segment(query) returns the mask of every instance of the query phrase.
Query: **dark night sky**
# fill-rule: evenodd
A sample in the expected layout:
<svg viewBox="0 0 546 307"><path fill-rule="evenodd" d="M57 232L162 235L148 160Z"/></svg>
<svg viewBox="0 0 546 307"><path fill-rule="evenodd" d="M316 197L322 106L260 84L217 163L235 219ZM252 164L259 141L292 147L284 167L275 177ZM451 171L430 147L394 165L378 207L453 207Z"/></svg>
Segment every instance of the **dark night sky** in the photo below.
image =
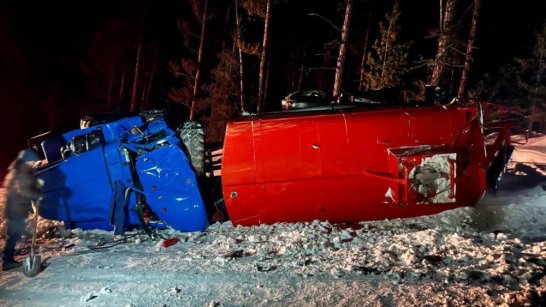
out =
<svg viewBox="0 0 546 307"><path fill-rule="evenodd" d="M3 169L19 149L25 146L27 138L50 129L64 129L77 125L80 117L90 112L99 111L104 103L97 94L104 87L105 67L129 67L134 59L134 49L141 12L139 2L126 0L48 1L29 0L25 1L0 0L0 100L3 118L0 125L4 141L0 156L0 168ZM494 71L517 56L529 55L533 46L534 34L546 20L546 0L505 1L482 0L481 16L478 33L477 48L470 87L485 72ZM271 97L278 98L288 94L283 72L291 68L287 59L295 46L304 42L310 46L322 45L326 35L334 36L323 22L306 15L311 12L318 12L340 24L343 18L334 1L296 0L274 8L271 38L276 71L272 72ZM189 15L188 5L182 0L147 1L145 37L148 43L146 54L159 60L158 80L160 84L153 95L159 106L165 106L167 93L172 81L167 69L167 63L183 56L182 38L176 26L176 17ZM437 0L401 1L403 38L414 41L412 52L432 57L435 53L435 40L425 38L428 34L426 30L437 25ZM217 9L214 19L211 45L218 46L229 31L225 26L225 1L211 0L211 5ZM362 37L366 22L362 18L370 1L356 1L352 37ZM388 1L374 1L374 12L379 16L381 11L392 6ZM469 0L460 0L460 10L466 9ZM247 27L248 32L255 30Z"/></svg>

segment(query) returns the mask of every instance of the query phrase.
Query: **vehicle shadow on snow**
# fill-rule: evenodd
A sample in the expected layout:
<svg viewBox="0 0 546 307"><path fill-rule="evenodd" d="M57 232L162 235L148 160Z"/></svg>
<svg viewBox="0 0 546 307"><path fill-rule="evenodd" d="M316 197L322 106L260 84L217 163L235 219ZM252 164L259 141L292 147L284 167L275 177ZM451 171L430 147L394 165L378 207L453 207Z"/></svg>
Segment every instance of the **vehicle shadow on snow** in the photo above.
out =
<svg viewBox="0 0 546 307"><path fill-rule="evenodd" d="M517 191L532 188L537 186L541 186L543 190L546 190L546 176L539 172L538 169L528 165L519 163L510 172L503 175L499 185L500 189L504 191Z"/></svg>
<svg viewBox="0 0 546 307"><path fill-rule="evenodd" d="M533 167L523 164L517 164L513 170L503 176L500 182L498 191L489 191L475 208L475 214L473 218L476 230L484 232L503 233L511 234L526 242L546 241L546 176Z"/></svg>

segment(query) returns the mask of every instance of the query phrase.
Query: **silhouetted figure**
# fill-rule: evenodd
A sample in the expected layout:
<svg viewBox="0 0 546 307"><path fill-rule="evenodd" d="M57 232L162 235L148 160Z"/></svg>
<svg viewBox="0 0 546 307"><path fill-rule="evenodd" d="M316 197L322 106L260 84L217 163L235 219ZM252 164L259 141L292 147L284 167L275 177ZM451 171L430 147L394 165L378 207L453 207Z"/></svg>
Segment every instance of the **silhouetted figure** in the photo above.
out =
<svg viewBox="0 0 546 307"><path fill-rule="evenodd" d="M25 230L26 225L25 221L32 206L32 200L38 200L41 196L41 192L37 180L33 177L32 168L35 163L39 158L35 151L29 150L24 150L19 153L17 158L8 168L8 173L4 181L4 185L6 190L5 204L2 204L6 211L5 215L7 222L7 238L5 247L3 253L3 270L9 269L18 265L14 258L15 252L15 247Z"/></svg>

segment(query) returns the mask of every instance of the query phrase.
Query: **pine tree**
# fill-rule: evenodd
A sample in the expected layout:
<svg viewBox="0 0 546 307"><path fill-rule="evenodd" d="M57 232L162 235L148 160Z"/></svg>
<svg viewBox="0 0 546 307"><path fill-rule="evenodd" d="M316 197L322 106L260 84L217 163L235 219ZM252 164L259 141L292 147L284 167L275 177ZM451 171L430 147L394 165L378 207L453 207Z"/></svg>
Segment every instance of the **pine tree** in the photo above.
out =
<svg viewBox="0 0 546 307"><path fill-rule="evenodd" d="M497 72L490 74L485 74L484 79L479 82L476 90L472 92L470 96L483 100L489 100L506 105L508 105L515 109L521 109L526 110L530 115L526 124L528 129L532 128L533 122L538 121L541 117L544 119L546 115L546 38L546 24L544 24L542 31L536 35L536 41L533 54L526 58L516 58L512 64L506 65ZM543 121L542 129L546 128Z"/></svg>
<svg viewBox="0 0 546 307"><path fill-rule="evenodd" d="M259 113L264 110L264 105L267 98L266 81L268 74L266 65L267 66L271 65L271 60L269 56L269 35L271 28L272 8L281 3L287 2L290 0L241 0L240 5L246 12L248 16L260 17L264 23L262 41L261 45L259 44L249 44L242 41L237 42L238 46L242 52L259 56L259 63L257 103L256 110Z"/></svg>
<svg viewBox="0 0 546 307"><path fill-rule="evenodd" d="M336 68L334 84L333 89L333 96L336 100L340 96L342 89L342 85L343 73L345 64L347 44L350 26L351 17L352 9L352 0L347 0L346 4L343 27L341 33L341 38L338 58L336 64Z"/></svg>
<svg viewBox="0 0 546 307"><path fill-rule="evenodd" d="M367 62L367 57L369 45L369 41L371 22L371 11L368 15L368 19L365 33L363 43L362 51L362 55L359 72L360 72L359 79L359 90L362 90L365 85L365 77Z"/></svg>
<svg viewBox="0 0 546 307"><path fill-rule="evenodd" d="M236 26L234 42L236 47L237 47L238 53L239 74L240 108L241 113L245 111L245 88L244 75L245 77L244 70L244 58L243 49L241 46L241 16L239 13L239 4L238 0L234 0L235 2L235 16Z"/></svg>
<svg viewBox="0 0 546 307"><path fill-rule="evenodd" d="M402 78L408 70L407 63L408 65L409 51L410 43L399 42L398 33L400 29L399 20L401 14L397 5L395 4L391 13L386 14L385 18L385 22L381 22L379 26L380 30L379 38L375 40L371 50L368 55L366 78L366 89L379 89L396 87L402 85Z"/></svg>
<svg viewBox="0 0 546 307"><path fill-rule="evenodd" d="M256 109L257 113L260 113L264 106L265 98L264 87L266 70L265 66L268 48L268 40L270 28L271 10L271 0L242 0L241 5L247 12L248 15L253 16L258 16L264 20L264 26L262 44L259 53L260 61L258 79L258 86L257 105Z"/></svg>
<svg viewBox="0 0 546 307"><path fill-rule="evenodd" d="M174 101L180 103L188 107L190 111L189 119L194 120L199 101L199 90L201 86L201 74L207 21L212 17L208 8L208 0L205 0L203 4L201 0L189 0L194 16L194 20L179 19L178 25L184 37L184 46L191 51L194 51L197 55L197 59L191 59L185 58L180 60L180 62L174 62L170 63L170 67L171 71L175 77L184 77L184 84L181 88L177 87L172 87L169 97ZM197 36L199 39L198 49L194 50L192 43L192 38L196 36L192 29L199 25L199 33Z"/></svg>
<svg viewBox="0 0 546 307"><path fill-rule="evenodd" d="M430 84L436 86L440 85L445 72L445 67L448 60L448 53L452 42L453 26L453 21L455 6L457 0L446 0L445 11L442 13L443 4L443 0L440 0L440 25L438 43L438 48L435 60L434 61L434 66Z"/></svg>
<svg viewBox="0 0 546 307"><path fill-rule="evenodd" d="M472 18L470 34L468 39L466 52L465 55L465 59L461 79L458 92L457 98L460 103L463 99L466 93L466 87L468 78L468 74L470 69L470 63L472 60L472 55L474 46L474 42L476 37L477 27L480 5L480 0L474 0L474 6Z"/></svg>
<svg viewBox="0 0 546 307"><path fill-rule="evenodd" d="M132 92L131 96L130 109L131 112L138 112L137 98L137 94L139 87L140 68L141 64L142 54L143 34L144 30L144 17L142 17L141 24L139 28L139 36L136 55L135 64L133 84Z"/></svg>
<svg viewBox="0 0 546 307"><path fill-rule="evenodd" d="M236 51L229 49L225 49L217 54L219 62L216 68L212 70L212 83L204 88L209 95L200 105L206 115L201 118L207 126L207 141L212 143L222 141L225 132L225 128L228 121L239 113L238 107L240 102L240 85L237 83L239 66Z"/></svg>

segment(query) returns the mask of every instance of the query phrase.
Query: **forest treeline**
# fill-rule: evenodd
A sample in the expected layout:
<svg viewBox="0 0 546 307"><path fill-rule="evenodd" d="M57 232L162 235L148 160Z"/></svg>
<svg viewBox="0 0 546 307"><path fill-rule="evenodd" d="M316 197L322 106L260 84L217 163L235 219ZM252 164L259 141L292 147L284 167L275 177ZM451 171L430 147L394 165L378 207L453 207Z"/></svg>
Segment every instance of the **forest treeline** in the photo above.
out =
<svg viewBox="0 0 546 307"><path fill-rule="evenodd" d="M188 118L206 123L208 142L221 141L226 123L244 112L259 113L280 109L280 99L292 92L300 90L322 90L335 100L345 93L358 93L368 90L390 89L410 91L415 99L423 99L425 85L437 87L449 97L455 97L463 103L470 99L488 100L520 107L539 117L546 107L545 48L546 25L536 31L533 45L501 67L480 67L480 75L475 74L476 56L481 50L481 17L496 4L486 0L433 0L416 3L412 1L347 0L329 1L299 0L197 0L152 1L85 2L89 12L77 27L84 30L71 35L78 38L78 50L61 56L60 63L70 63L71 72L78 70L79 76L71 76L71 81L53 82L39 98L41 110L60 109L58 114L47 114L48 126L57 128L66 116L62 109L73 109L72 113L135 112L150 109L167 109L182 121Z"/></svg>
<svg viewBox="0 0 546 307"><path fill-rule="evenodd" d="M281 95L304 89L319 89L330 93L334 101L345 91L352 92L385 89L411 90L415 99L423 99L425 85L432 86L464 103L469 97L468 84L480 19L480 0L440 0L437 4L437 24L429 29L429 38L436 47L435 53L424 54L423 49L412 46L413 42L404 36L404 13L399 1L344 0L339 1L327 9L327 5L303 5L294 0L236 0L219 5L213 0L188 0L191 15L177 19L184 41L184 45L191 55L169 63L170 70L178 82L170 89L169 98L189 109L189 119L201 118L208 126L208 140L221 141L226 121L244 112L258 113L278 108ZM473 85L470 98L488 99L515 104L534 110L544 109L545 93L543 82L546 26L537 36L534 51L524 59L518 59L500 70L494 79L487 75L478 85ZM281 24L286 15L306 21L293 23L289 20ZM282 31L296 31L297 35L288 36ZM509 91L512 86L512 97L500 92ZM300 15L284 13L293 9ZM224 33L216 32L220 25ZM271 84L282 82L284 86Z"/></svg>

